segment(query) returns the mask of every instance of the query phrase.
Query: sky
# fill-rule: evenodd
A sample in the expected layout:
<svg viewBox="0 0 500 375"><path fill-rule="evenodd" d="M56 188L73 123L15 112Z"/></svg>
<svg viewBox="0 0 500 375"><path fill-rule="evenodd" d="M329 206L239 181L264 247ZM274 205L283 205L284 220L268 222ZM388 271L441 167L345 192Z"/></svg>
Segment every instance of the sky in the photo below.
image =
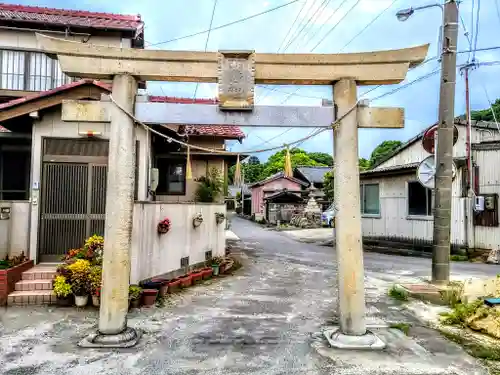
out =
<svg viewBox="0 0 500 375"><path fill-rule="evenodd" d="M434 0L300 0L292 4L247 21L211 32L207 41L208 33L146 48L177 50L202 50L215 51L221 49L249 49L257 52L320 53L360 52L403 48L431 43L427 58L438 55L438 37L442 20L441 9L435 7L415 12L406 22L399 22L394 14L401 9L434 3ZM213 27L268 10L291 0L217 0L214 12L214 0L106 0L37 0L36 5L41 6L129 14L140 14L145 23L146 46L209 29L213 12ZM380 99L371 101L371 106L400 107L405 109L405 129L359 129L359 156L368 158L375 147L384 140L397 140L406 141L437 120L440 76L435 74L428 78ZM463 0L460 5L460 14L474 45L477 30L477 48L499 46L500 18L500 0ZM332 99L332 88L327 86L272 86L277 92L258 85L256 89L256 103L264 105L321 105L321 98ZM232 142L228 144L232 151L242 151L282 145L301 138L310 133L311 129L243 128L247 136L243 143ZM499 73L500 65L481 66L470 73L471 106L473 110L489 108L489 101L500 97ZM196 83L173 83L148 82L148 91L153 95L179 96L193 98ZM440 65L436 59L409 72L406 81L401 84L381 87L367 94L366 98L373 99L406 83L438 69ZM333 152L333 134L326 132L301 144L300 147L308 151ZM465 88L463 75L457 74L455 115L463 114L465 110ZM500 60L500 49L475 53L475 61L484 62ZM199 84L196 97L201 98L215 97L216 84ZM470 50L462 25L459 30L458 51ZM460 53L457 64L465 64L472 56L467 53ZM6 2L35 6L34 1L8 0ZM359 96L373 87L365 86L358 89ZM271 153L257 154L261 160L267 158ZM478 5L480 10L478 24L476 20Z"/></svg>

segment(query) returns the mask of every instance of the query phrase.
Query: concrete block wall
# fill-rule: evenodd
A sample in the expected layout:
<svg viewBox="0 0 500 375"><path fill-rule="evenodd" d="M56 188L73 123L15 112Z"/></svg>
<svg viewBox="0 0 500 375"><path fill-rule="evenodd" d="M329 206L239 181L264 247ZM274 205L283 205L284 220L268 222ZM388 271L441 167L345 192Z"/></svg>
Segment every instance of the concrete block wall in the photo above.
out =
<svg viewBox="0 0 500 375"><path fill-rule="evenodd" d="M131 284L156 276L166 274L181 268L181 258L189 257L189 265L205 262L205 253L210 250L213 256L223 256L225 252L225 221L221 224L216 224L215 213L221 212L227 215L225 204L189 203L135 202L134 207L131 260ZM168 233L159 235L157 231L157 224L165 218L169 218L171 222L171 228ZM204 221L198 228L193 228L192 219L198 212L203 215Z"/></svg>

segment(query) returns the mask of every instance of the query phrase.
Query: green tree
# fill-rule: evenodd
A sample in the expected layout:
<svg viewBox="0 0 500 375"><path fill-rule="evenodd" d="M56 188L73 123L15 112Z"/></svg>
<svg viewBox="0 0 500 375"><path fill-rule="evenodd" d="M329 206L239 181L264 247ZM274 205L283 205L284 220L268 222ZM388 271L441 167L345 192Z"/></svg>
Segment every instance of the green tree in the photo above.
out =
<svg viewBox="0 0 500 375"><path fill-rule="evenodd" d="M265 165L258 163L259 164L241 163L242 178L244 178L244 182L248 184L249 183L253 183L259 181L261 175ZM228 169L228 177L230 184L234 184L234 177L236 165L233 166Z"/></svg>
<svg viewBox="0 0 500 375"><path fill-rule="evenodd" d="M269 157L269 158L260 176L260 180L264 179L274 174L284 170L286 150L282 150ZM295 148L290 150L291 157L292 167L293 168L297 166L319 166L324 165L312 159L307 152L301 149Z"/></svg>
<svg viewBox="0 0 500 375"><path fill-rule="evenodd" d="M391 140L393 141L384 141L375 148L372 153L370 159L370 165L373 166L380 162L381 161L392 152L403 144L402 143L401 141Z"/></svg>
<svg viewBox="0 0 500 375"><path fill-rule="evenodd" d="M329 166L333 166L333 158L330 154L321 152L310 152L312 153L308 153L308 156L315 161L320 164L326 165Z"/></svg>
<svg viewBox="0 0 500 375"><path fill-rule="evenodd" d="M361 171L369 170L371 168L371 164L370 161L364 158L360 158L359 160L359 164L360 170Z"/></svg>
<svg viewBox="0 0 500 375"><path fill-rule="evenodd" d="M491 110L492 108L494 112L497 120L499 120L500 118L500 99L498 99L492 104L491 108L475 111L471 111L471 118L472 120L481 121L495 121L495 119Z"/></svg>
<svg viewBox="0 0 500 375"><path fill-rule="evenodd" d="M334 175L333 171L328 171L324 176L324 180L323 191L328 201L333 202L334 200Z"/></svg>

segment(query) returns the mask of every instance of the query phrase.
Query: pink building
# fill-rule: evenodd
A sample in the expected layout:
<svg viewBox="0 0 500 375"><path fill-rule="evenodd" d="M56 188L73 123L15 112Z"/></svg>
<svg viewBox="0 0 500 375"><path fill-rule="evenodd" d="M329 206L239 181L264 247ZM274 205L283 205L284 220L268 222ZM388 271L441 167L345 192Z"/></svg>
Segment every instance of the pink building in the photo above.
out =
<svg viewBox="0 0 500 375"><path fill-rule="evenodd" d="M266 199L276 196L280 193L281 202L288 197L291 203L297 203L298 199L296 198L301 198L301 194L309 184L293 177L286 177L282 171L276 174L271 176L266 179L250 185L252 208L251 212L256 221L266 217Z"/></svg>

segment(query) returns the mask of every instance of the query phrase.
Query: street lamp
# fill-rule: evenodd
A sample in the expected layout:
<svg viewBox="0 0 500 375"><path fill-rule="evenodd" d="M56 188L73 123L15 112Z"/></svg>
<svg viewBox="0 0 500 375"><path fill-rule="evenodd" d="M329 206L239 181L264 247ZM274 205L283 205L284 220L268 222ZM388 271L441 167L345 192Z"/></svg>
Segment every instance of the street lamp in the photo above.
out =
<svg viewBox="0 0 500 375"><path fill-rule="evenodd" d="M444 8L442 4L436 2L436 3L429 4L421 6L416 7L412 7L400 10L396 14L397 19L402 22L408 20L416 11L434 7L439 7L444 15ZM441 25L438 37L438 61L441 61L441 48L443 33L443 28Z"/></svg>
<svg viewBox="0 0 500 375"><path fill-rule="evenodd" d="M432 3L434 4L430 4L416 7L412 7L405 9L403 9L397 12L396 15L399 21L403 22L407 20L409 17L413 15L415 11L416 11L433 7L439 7L444 13L444 8L442 4L438 3Z"/></svg>

